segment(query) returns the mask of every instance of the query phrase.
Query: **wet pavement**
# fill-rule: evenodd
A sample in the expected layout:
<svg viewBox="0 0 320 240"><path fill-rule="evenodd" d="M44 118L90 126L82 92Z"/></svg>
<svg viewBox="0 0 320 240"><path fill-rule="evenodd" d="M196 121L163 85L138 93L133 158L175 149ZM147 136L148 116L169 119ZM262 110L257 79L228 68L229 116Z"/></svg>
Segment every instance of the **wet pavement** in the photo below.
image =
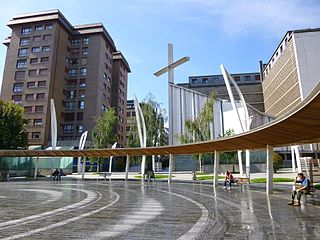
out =
<svg viewBox="0 0 320 240"><path fill-rule="evenodd" d="M69 180L60 182L39 181L9 182L0 182L0 239L320 239L320 207L311 202L305 203L301 207L286 206L290 194L287 190L277 191L268 197L265 193L264 188L254 187L249 185L237 186L230 190L224 190L220 185L216 190L209 184L187 183L173 183L169 185L165 182L150 183L137 181L73 181Z"/></svg>

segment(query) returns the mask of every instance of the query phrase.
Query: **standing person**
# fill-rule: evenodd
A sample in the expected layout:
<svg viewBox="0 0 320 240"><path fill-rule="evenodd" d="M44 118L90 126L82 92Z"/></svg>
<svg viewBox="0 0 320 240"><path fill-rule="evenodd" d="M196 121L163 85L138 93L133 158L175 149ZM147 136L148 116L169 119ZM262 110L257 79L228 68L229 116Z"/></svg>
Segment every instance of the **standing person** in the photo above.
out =
<svg viewBox="0 0 320 240"><path fill-rule="evenodd" d="M235 182L235 180L231 172L227 171L226 170L226 174L224 184L224 189L228 188L227 187L227 183L229 184L228 189L229 191L231 188L231 184Z"/></svg>
<svg viewBox="0 0 320 240"><path fill-rule="evenodd" d="M292 191L292 200L287 204L289 205L298 206L302 205L300 204L301 196L304 194L308 194L310 191L310 183L309 179L305 177L303 173L298 173L296 177L296 179L295 183L300 183L301 185L302 186L296 189L294 186L294 189ZM297 201L295 204L294 200L296 195L297 195Z"/></svg>

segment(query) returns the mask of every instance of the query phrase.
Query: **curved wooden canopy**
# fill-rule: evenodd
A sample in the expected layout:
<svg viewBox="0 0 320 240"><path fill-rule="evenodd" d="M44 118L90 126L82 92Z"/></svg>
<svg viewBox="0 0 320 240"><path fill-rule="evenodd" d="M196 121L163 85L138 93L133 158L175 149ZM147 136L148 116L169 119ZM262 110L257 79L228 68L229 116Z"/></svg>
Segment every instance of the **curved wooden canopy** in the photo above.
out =
<svg viewBox="0 0 320 240"><path fill-rule="evenodd" d="M124 156L128 155L132 156L151 155L166 155L170 154L179 155L201 153L207 153L217 151L231 151L249 149L253 150L265 148L268 145L276 147L294 145L305 143L313 143L320 142L320 81L308 96L298 105L288 113L267 124L261 126L250 131L230 137L212 141L200 142L196 143L173 146L149 147L145 148L129 148L107 149L67 150L0 150L0 157L9 156L29 156L27 157L44 156L61 157L65 156L80 157L95 157L118 156Z"/></svg>

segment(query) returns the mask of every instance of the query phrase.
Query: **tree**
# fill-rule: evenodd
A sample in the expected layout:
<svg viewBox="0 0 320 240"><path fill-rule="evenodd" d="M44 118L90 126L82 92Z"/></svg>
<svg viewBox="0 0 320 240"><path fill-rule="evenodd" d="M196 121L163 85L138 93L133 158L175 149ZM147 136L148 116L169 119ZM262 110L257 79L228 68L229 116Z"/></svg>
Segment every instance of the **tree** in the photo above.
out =
<svg viewBox="0 0 320 240"><path fill-rule="evenodd" d="M106 148L115 142L117 138L115 131L117 120L117 119L114 108L111 108L99 117L95 119L96 123L96 124L93 129L92 136L93 146L95 149ZM92 161L98 161L97 172L99 172L99 166L102 162L104 158L98 157L100 158L92 158Z"/></svg>
<svg viewBox="0 0 320 240"><path fill-rule="evenodd" d="M210 124L212 124L214 119L213 116L215 97L215 92L211 92L206 103L204 105L202 111L199 115L194 121L188 119L185 123L185 134L181 135L180 138L180 142L183 143L188 143L204 141L210 140ZM197 154L193 157L199 160L200 170L202 173L202 160L204 159L204 155L202 154Z"/></svg>
<svg viewBox="0 0 320 240"><path fill-rule="evenodd" d="M23 149L27 148L28 140L28 135L26 130L26 126L27 122L23 116L24 110L21 106L10 101L4 101L0 99L0 131L1 135L0 142L0 149Z"/></svg>
<svg viewBox="0 0 320 240"><path fill-rule="evenodd" d="M273 167L274 173L277 173L277 169L278 170L282 167L283 163L283 159L282 158L278 153L274 153L273 156Z"/></svg>
<svg viewBox="0 0 320 240"><path fill-rule="evenodd" d="M166 120L166 112L162 107L161 109L161 104L157 102L152 94L149 94L140 104L140 106L144 116L147 132L147 140L146 144L148 147L153 146L163 146L168 144L168 135L165 129L164 124ZM138 136L137 122L133 121L128 138L128 147L140 147L139 134ZM136 158L132 161L137 160Z"/></svg>

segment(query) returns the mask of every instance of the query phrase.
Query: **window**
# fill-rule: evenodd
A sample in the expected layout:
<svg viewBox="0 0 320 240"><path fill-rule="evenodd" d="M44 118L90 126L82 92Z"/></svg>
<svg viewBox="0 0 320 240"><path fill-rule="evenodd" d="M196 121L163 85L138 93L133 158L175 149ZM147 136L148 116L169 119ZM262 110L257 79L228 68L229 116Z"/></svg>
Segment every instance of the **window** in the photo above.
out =
<svg viewBox="0 0 320 240"><path fill-rule="evenodd" d="M43 106L39 105L41 106L36 106L35 108L35 112L43 112L43 108L44 110Z"/></svg>
<svg viewBox="0 0 320 240"><path fill-rule="evenodd" d="M13 94L12 99L14 102L14 103L19 104L22 102L22 95L14 95Z"/></svg>
<svg viewBox="0 0 320 240"><path fill-rule="evenodd" d="M106 83L103 83L103 88L106 89L107 89L107 87Z"/></svg>
<svg viewBox="0 0 320 240"><path fill-rule="evenodd" d="M38 25L36 26L35 27L35 31L39 31L43 30L43 26L42 25Z"/></svg>
<svg viewBox="0 0 320 240"><path fill-rule="evenodd" d="M49 52L50 50L50 46L43 46L42 49L43 52Z"/></svg>
<svg viewBox="0 0 320 240"><path fill-rule="evenodd" d="M207 84L208 82L208 78L202 78L202 82L203 84Z"/></svg>
<svg viewBox="0 0 320 240"><path fill-rule="evenodd" d="M89 41L89 37L84 37L82 43L84 45L88 45Z"/></svg>
<svg viewBox="0 0 320 240"><path fill-rule="evenodd" d="M67 94L67 98L72 99L74 99L76 96L76 91L74 90L70 90L72 91L68 91Z"/></svg>
<svg viewBox="0 0 320 240"><path fill-rule="evenodd" d="M79 64L79 59L77 58L70 58L68 62L69 62L69 66L72 67L80 65Z"/></svg>
<svg viewBox="0 0 320 240"><path fill-rule="evenodd" d="M29 77L35 77L36 75L36 70L29 70Z"/></svg>
<svg viewBox="0 0 320 240"><path fill-rule="evenodd" d="M88 49L89 48L85 47L83 48L82 49L82 54L87 55L88 53Z"/></svg>
<svg viewBox="0 0 320 240"><path fill-rule="evenodd" d="M37 93L36 95L36 99L39 100L41 100L45 98L45 93Z"/></svg>
<svg viewBox="0 0 320 240"><path fill-rule="evenodd" d="M86 79L80 79L79 86L81 87L85 87L86 85Z"/></svg>
<svg viewBox="0 0 320 240"><path fill-rule="evenodd" d="M234 76L234 80L236 81L240 81L240 76Z"/></svg>
<svg viewBox="0 0 320 240"><path fill-rule="evenodd" d="M126 131L129 132L130 132L130 126L126 126Z"/></svg>
<svg viewBox="0 0 320 240"><path fill-rule="evenodd" d="M41 63L48 63L49 61L49 57L42 57L41 59Z"/></svg>
<svg viewBox="0 0 320 240"><path fill-rule="evenodd" d="M106 73L103 73L103 77L106 81L108 77Z"/></svg>
<svg viewBox="0 0 320 240"><path fill-rule="evenodd" d="M83 125L77 125L77 131L78 133L82 133L83 131Z"/></svg>
<svg viewBox="0 0 320 240"><path fill-rule="evenodd" d="M42 119L34 119L33 124L36 125L42 125L43 123Z"/></svg>
<svg viewBox="0 0 320 240"><path fill-rule="evenodd" d="M250 81L251 79L251 77L249 76L245 76L245 81Z"/></svg>
<svg viewBox="0 0 320 240"><path fill-rule="evenodd" d="M24 27L26 28L22 28L21 31L21 35L26 35L30 34L32 30L31 27Z"/></svg>
<svg viewBox="0 0 320 240"><path fill-rule="evenodd" d="M30 64L37 64L38 62L38 58L31 58L30 60Z"/></svg>
<svg viewBox="0 0 320 240"><path fill-rule="evenodd" d="M259 81L260 79L260 75L255 75L255 80Z"/></svg>
<svg viewBox="0 0 320 240"><path fill-rule="evenodd" d="M41 51L40 48L41 47L33 47L32 49L32 53L39 53Z"/></svg>
<svg viewBox="0 0 320 240"><path fill-rule="evenodd" d="M78 69L69 69L68 71L68 75L73 76L78 74Z"/></svg>
<svg viewBox="0 0 320 240"><path fill-rule="evenodd" d="M20 48L18 51L18 56L26 56L28 53L28 48Z"/></svg>
<svg viewBox="0 0 320 240"><path fill-rule="evenodd" d="M72 39L71 41L71 45L74 46L79 46L81 42L81 39L79 38L75 39Z"/></svg>
<svg viewBox="0 0 320 240"><path fill-rule="evenodd" d="M79 54L80 50L79 48L71 48L70 51L71 56L72 55L76 55Z"/></svg>
<svg viewBox="0 0 320 240"><path fill-rule="evenodd" d="M79 93L79 98L81 99L85 98L85 90L80 90Z"/></svg>
<svg viewBox="0 0 320 240"><path fill-rule="evenodd" d="M47 75L48 73L48 69L40 69L39 71L39 75Z"/></svg>
<svg viewBox="0 0 320 240"><path fill-rule="evenodd" d="M32 139L39 139L41 135L41 133L39 132L32 132Z"/></svg>
<svg viewBox="0 0 320 240"><path fill-rule="evenodd" d="M30 41L30 40L29 36L28 38L21 38L20 41L20 46L24 46L29 45Z"/></svg>
<svg viewBox="0 0 320 240"><path fill-rule="evenodd" d="M19 92L23 91L23 83L14 83L13 88L13 92Z"/></svg>
<svg viewBox="0 0 320 240"><path fill-rule="evenodd" d="M132 116L131 115L131 112L128 111L126 115L128 117Z"/></svg>
<svg viewBox="0 0 320 240"><path fill-rule="evenodd" d="M25 106L24 109L25 109L25 113L32 113L32 106Z"/></svg>
<svg viewBox="0 0 320 240"><path fill-rule="evenodd" d="M73 133L74 127L74 125L70 124L67 124L63 125L63 132L66 133Z"/></svg>
<svg viewBox="0 0 320 240"><path fill-rule="evenodd" d="M27 60L25 59L19 59L21 60L17 60L16 68L25 68L26 66Z"/></svg>
<svg viewBox="0 0 320 240"><path fill-rule="evenodd" d="M34 94L26 94L25 99L29 101L29 100L33 100L34 98Z"/></svg>
<svg viewBox="0 0 320 240"><path fill-rule="evenodd" d="M77 119L78 121L82 121L83 119L83 112L78 112L77 115Z"/></svg>
<svg viewBox="0 0 320 240"><path fill-rule="evenodd" d="M79 103L78 108L82 110L83 108L84 110L85 105L84 101L80 101L79 100L78 105Z"/></svg>
<svg viewBox="0 0 320 240"><path fill-rule="evenodd" d="M27 84L27 88L30 88L35 87L35 83L33 80L32 82L28 82Z"/></svg>
<svg viewBox="0 0 320 240"><path fill-rule="evenodd" d="M34 42L38 42L41 41L41 36L39 35L35 36L33 36L33 40Z"/></svg>
<svg viewBox="0 0 320 240"><path fill-rule="evenodd" d="M53 29L53 24L46 24L45 26L45 30L49 30Z"/></svg>
<svg viewBox="0 0 320 240"><path fill-rule="evenodd" d="M67 109L65 110L72 110L76 108L76 102L72 101L74 102L66 102L65 108Z"/></svg>
<svg viewBox="0 0 320 240"><path fill-rule="evenodd" d="M43 38L44 41L49 41L51 38L51 34L46 34L48 35L44 35Z"/></svg>
<svg viewBox="0 0 320 240"><path fill-rule="evenodd" d="M133 117L136 116L136 112L132 112L132 115Z"/></svg>
<svg viewBox="0 0 320 240"><path fill-rule="evenodd" d="M191 79L191 83L194 84L198 83L197 82L197 79Z"/></svg>
<svg viewBox="0 0 320 240"><path fill-rule="evenodd" d="M105 105L103 103L101 107L102 112L106 112L107 109Z"/></svg>
<svg viewBox="0 0 320 240"><path fill-rule="evenodd" d="M65 113L65 121L74 121L75 113Z"/></svg>
<svg viewBox="0 0 320 240"><path fill-rule="evenodd" d="M38 81L38 87L45 87L46 85L46 81Z"/></svg>
<svg viewBox="0 0 320 240"><path fill-rule="evenodd" d="M15 78L14 76L15 80L20 80L25 78L25 71L16 71L15 74Z"/></svg>
<svg viewBox="0 0 320 240"><path fill-rule="evenodd" d="M87 68L81 68L80 71L80 75L82 76L86 76L87 74Z"/></svg>

